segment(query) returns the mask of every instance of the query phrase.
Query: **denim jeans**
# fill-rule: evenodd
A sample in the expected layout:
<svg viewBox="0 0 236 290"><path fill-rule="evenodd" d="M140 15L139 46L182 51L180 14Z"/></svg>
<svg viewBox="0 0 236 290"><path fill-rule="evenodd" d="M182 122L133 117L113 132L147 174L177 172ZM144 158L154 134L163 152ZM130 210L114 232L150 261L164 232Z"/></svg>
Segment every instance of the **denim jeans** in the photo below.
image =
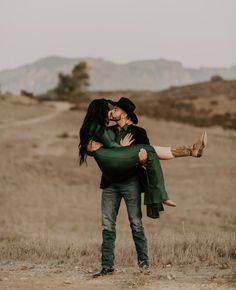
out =
<svg viewBox="0 0 236 290"><path fill-rule="evenodd" d="M144 229L142 224L141 201L141 190L139 182L137 178L132 178L123 182L115 183L104 189L102 193L102 219L103 231L102 254L102 268L114 268L114 254L116 234L116 220L118 213L120 205L121 200L123 197L127 208L130 225L132 232L133 239L135 244L137 255L139 265L149 264L148 257L148 253L147 240L145 236Z"/></svg>

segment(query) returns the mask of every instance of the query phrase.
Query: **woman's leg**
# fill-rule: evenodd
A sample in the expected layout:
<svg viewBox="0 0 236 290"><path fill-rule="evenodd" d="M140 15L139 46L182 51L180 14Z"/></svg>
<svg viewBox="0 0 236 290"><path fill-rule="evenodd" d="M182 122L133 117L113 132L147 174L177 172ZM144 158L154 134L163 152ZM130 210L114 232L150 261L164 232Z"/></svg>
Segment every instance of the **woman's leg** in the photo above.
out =
<svg viewBox="0 0 236 290"><path fill-rule="evenodd" d="M174 159L175 157L172 152L171 149L171 147L165 147L157 146L153 146L156 152L159 159L162 160L167 160Z"/></svg>
<svg viewBox="0 0 236 290"><path fill-rule="evenodd" d="M201 157L203 153L203 151L207 144L207 134L205 131L200 138L192 145L188 145L178 146L169 147L153 146L160 160L168 160L173 159L177 157L185 157L189 156L196 157Z"/></svg>
<svg viewBox="0 0 236 290"><path fill-rule="evenodd" d="M148 181L145 190L146 193L145 204L165 203L166 205L175 206L175 203L169 200L168 195L165 189L164 178L160 162L155 150L152 146L145 144L136 144L127 147L115 148L111 149L101 148L99 150L95 151L93 155L95 159L101 170L108 180L112 182L119 182L133 176L137 175L137 170L139 163L138 154L141 148L145 149L147 151L148 157L146 168L146 170Z"/></svg>
<svg viewBox="0 0 236 290"><path fill-rule="evenodd" d="M165 189L164 178L160 162L154 148L151 146L144 145L144 149L146 149L148 154L148 158L146 166L145 165L148 179L149 180L147 188L145 192L149 193L146 195L145 193L145 204L158 203L163 203L166 205L175 207L176 205L175 201L170 200L167 193Z"/></svg>

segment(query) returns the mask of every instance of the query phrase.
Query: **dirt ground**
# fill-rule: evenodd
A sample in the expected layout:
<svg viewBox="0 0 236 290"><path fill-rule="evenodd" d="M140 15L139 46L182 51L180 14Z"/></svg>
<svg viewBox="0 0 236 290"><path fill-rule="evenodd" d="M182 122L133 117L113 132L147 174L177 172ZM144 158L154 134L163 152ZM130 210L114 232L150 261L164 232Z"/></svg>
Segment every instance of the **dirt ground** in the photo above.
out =
<svg viewBox="0 0 236 290"><path fill-rule="evenodd" d="M0 273L0 289L11 290L15 289L24 290L47 290L51 289L60 290L70 289L89 290L103 290L107 289L112 290L128 289L157 290L177 290L181 289L192 290L211 290L235 289L233 283L225 282L226 276L230 282L234 279L227 270L222 270L218 274L215 268L207 268L203 270L195 269L188 267L181 267L161 269L157 268L153 269L150 275L141 274L133 267L117 268L115 274L97 279L91 278L92 273L92 269L84 271L76 267L73 269L65 269L65 267L59 267L51 266L14 263L14 265L10 265L3 267Z"/></svg>
<svg viewBox="0 0 236 290"><path fill-rule="evenodd" d="M92 290L140 289L144 290L183 289L189 290L222 289L236 289L235 258L226 260L223 256L216 260L208 254L208 259L197 260L194 255L183 256L181 262L171 256L164 244L168 244L173 237L193 234L200 238L211 234L226 241L225 245L229 244L227 237L236 233L236 200L235 189L236 159L235 150L236 132L218 127L207 128L208 136L208 145L203 157L199 159L188 157L162 162L167 189L171 198L177 202L177 208L167 208L159 220L152 220L146 217L143 206L143 221L150 248L151 275L142 275L138 271L125 207L122 203L117 223L116 272L110 276L92 280L92 273L99 271L101 234L100 215L100 192L99 187L100 173L94 161L90 158L87 166L79 167L77 158L78 132L84 116L84 111L70 111L67 103L24 104L0 100L0 213L0 243L1 247L0 274L0 289L45 290L75 289ZM190 144L198 138L204 129L174 122L158 121L142 116L139 125L146 128L152 144L163 146L182 144ZM60 261L60 253L73 242L75 249L87 249L74 255L78 260ZM38 242L48 240L53 241L47 246L38 246L39 254L31 254L33 239ZM58 240L64 247L55 249ZM204 256L204 245L200 248Z"/></svg>

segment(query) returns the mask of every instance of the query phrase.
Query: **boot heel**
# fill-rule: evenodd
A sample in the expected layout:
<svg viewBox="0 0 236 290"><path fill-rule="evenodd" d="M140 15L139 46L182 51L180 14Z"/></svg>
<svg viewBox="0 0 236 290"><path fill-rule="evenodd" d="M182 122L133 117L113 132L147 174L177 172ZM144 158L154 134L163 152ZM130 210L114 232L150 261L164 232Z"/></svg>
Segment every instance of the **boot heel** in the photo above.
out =
<svg viewBox="0 0 236 290"><path fill-rule="evenodd" d="M207 134L205 130L200 139L201 143L201 145L197 153L197 158L201 157L203 154L203 149L206 147L207 143Z"/></svg>

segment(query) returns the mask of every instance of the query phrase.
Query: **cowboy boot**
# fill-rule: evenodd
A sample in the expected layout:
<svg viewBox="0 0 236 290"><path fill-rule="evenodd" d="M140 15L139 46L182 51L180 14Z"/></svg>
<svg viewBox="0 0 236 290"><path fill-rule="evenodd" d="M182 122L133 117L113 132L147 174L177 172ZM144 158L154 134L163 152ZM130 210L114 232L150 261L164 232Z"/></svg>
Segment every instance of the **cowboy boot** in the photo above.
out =
<svg viewBox="0 0 236 290"><path fill-rule="evenodd" d="M176 157L183 157L190 156L197 157L197 158L202 156L203 155L203 151L207 144L207 134L205 131L200 138L192 145L186 145L174 147L171 147L171 151L173 156Z"/></svg>

